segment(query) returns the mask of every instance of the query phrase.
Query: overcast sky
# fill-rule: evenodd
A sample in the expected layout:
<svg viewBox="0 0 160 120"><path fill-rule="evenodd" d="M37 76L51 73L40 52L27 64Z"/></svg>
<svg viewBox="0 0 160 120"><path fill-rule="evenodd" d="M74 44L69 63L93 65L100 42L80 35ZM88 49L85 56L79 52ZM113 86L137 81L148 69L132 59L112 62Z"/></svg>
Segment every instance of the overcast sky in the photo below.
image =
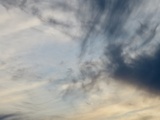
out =
<svg viewBox="0 0 160 120"><path fill-rule="evenodd" d="M0 0L0 91L0 120L91 120L159 120L160 102L159 92L160 90L160 51L159 46L160 30L159 26L160 12L160 0L140 0L142 1L123 0L67 0Z"/></svg>

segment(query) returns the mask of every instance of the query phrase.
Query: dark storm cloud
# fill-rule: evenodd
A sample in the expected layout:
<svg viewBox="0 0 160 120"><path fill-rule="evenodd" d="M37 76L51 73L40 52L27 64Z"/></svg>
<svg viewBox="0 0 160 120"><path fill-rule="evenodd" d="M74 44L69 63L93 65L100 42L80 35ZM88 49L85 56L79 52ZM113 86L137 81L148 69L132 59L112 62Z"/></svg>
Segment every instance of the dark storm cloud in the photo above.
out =
<svg viewBox="0 0 160 120"><path fill-rule="evenodd" d="M122 53L122 46L118 45L110 45L107 49L108 52L105 53L106 57L110 58L111 63L106 67L112 70L111 74L113 78L124 81L128 83L131 83L139 85L142 87L144 87L149 90L153 90L158 91L160 90L160 47L158 47L154 54L152 56L150 55L146 55L144 54L140 55L134 59L129 63L127 63L125 62L125 58Z"/></svg>
<svg viewBox="0 0 160 120"><path fill-rule="evenodd" d="M97 11L99 11L94 13L99 15L98 16L94 21L93 25L90 27L86 36L86 37L82 43L82 55L88 51L85 50L92 45L93 41L88 38L92 35L99 34L98 30L97 32L95 26L99 24L101 27L100 29L106 37L105 41L102 43L107 45L104 54L105 58L106 56L106 61L110 61L105 63L105 70L104 70L100 72L105 72L106 74L110 73L110 77L114 78L116 80L120 80L129 84L132 84L137 85L145 89L152 91L159 91L160 89L160 49L159 45L157 46L153 46L155 50L154 54L150 55L143 53L139 55L135 58L131 58L131 62L126 62L126 57L123 53L127 47L134 45L135 38L139 44L140 45L133 48L132 51L136 51L138 52L143 48L147 46L152 42L156 40L154 39L157 34L157 29L159 25L159 23L151 23L149 19L145 21L141 22L139 22L139 26L136 30L133 36L128 38L129 40L129 44L125 44L125 40L128 37L126 37L129 33L124 28L125 24L127 23L129 18L132 14L132 11L139 7L142 4L138 1L124 0L102 0L98 1L94 0L96 1L92 1L92 8L93 8L92 12ZM120 39L118 38L123 38L124 40L122 40L120 44L117 44L116 40ZM93 81L98 81L98 77L92 77L95 78ZM103 20L100 20L101 16L105 16ZM97 75L94 73L90 75L87 76L92 76ZM86 69L87 72L83 72L86 74L86 73L91 70ZM130 51L126 51L131 55ZM100 75L97 76L101 76L101 73ZM149 13L148 16L150 16ZM151 16L154 17L154 15Z"/></svg>

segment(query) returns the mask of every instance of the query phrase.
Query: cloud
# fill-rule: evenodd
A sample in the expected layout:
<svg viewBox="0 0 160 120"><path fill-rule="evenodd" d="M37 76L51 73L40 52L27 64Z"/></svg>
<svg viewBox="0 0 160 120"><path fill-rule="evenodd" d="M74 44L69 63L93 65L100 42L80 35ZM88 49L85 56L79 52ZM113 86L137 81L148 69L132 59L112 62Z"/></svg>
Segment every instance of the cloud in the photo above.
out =
<svg viewBox="0 0 160 120"><path fill-rule="evenodd" d="M123 81L123 80L127 82L127 81L133 83L138 84L142 87L143 86L147 87L147 89L159 90L160 86L159 85L159 56L160 58L159 51L159 47L152 56L150 55L140 55L134 59L129 63L125 63L125 59L122 54L122 48L119 46L109 46L112 47L108 50L110 50L109 55L106 54L107 57L110 57L111 64L110 62L109 68L114 72L112 74L115 79L119 79Z"/></svg>
<svg viewBox="0 0 160 120"><path fill-rule="evenodd" d="M101 119L102 120L122 120L129 119L127 120L138 119L147 118L147 115L149 119L149 116L153 118L154 119L158 119L159 115L157 113L160 107L159 98L160 97L149 93L146 91L140 90L132 86L128 86L112 82L112 84L106 86L106 90L102 93L97 94L97 97L90 99L91 100L87 102L89 103L80 104L82 105L78 108L82 108L81 109L71 116L71 120L77 119L84 120L91 120L89 119L97 120ZM112 87L110 86L114 87L111 89L107 89L107 87Z"/></svg>
<svg viewBox="0 0 160 120"><path fill-rule="evenodd" d="M120 1L116 0L102 0L98 1L94 0L96 1L89 1L89 3L88 8L90 4L91 6L91 11L87 11L89 16L90 16L89 20L87 18L87 24L89 21L93 22L90 26L83 28L89 30L87 31L83 41L82 44L81 54L82 54L87 50L85 50L89 41L89 43L90 35L91 36L95 34L102 33L109 37L109 39L107 39L105 40L108 42L114 42L113 40L109 40L119 36L123 34L126 34L123 27L129 18L133 10L136 9L138 3L137 1L125 0ZM97 26L99 26L99 29L97 29ZM82 16L83 18L83 15Z"/></svg>
<svg viewBox="0 0 160 120"><path fill-rule="evenodd" d="M72 2L72 4L71 5L69 1L59 1L55 0L51 1L50 0L44 1L37 0L33 1L29 0L15 0L11 2L10 0L4 1L6 0L1 0L0 2L2 6L4 6L9 12L16 9L21 11L27 14L35 17L39 19L42 23L52 27L56 28L61 32L66 35L72 38L73 39L77 39L78 36L79 38L80 30L80 24L74 14L75 14L76 10L77 3L76 0ZM67 19L70 18L72 19Z"/></svg>
<svg viewBox="0 0 160 120"><path fill-rule="evenodd" d="M88 9L87 13L88 15L93 14L93 16L88 16L91 18L86 20L86 22L93 21L92 25L85 28L87 30L88 30L81 45L81 52L80 59L83 59L85 53L88 57L90 53L86 50L98 43L94 41L100 41L103 48L95 49L94 52L101 51L99 50L103 49L104 53L100 59L103 65L99 68L95 70L97 72L92 72L92 69L90 69L83 67L87 72L83 72L86 74L90 72L93 73L87 75L90 80L97 84L100 79L104 74L108 75L117 81L121 81L140 86L144 86L144 90L149 90L152 92L154 92L160 88L159 83L158 70L159 62L159 35L158 37L159 30L159 26L158 17L157 13L159 12L159 6L156 7L157 1L148 3L143 1L142 2L136 1L124 0L120 1L116 0L112 1L108 0L102 0L98 2L94 1L86 5L87 7L91 7L90 12ZM93 36L100 34L105 36L103 42ZM100 73L98 77L96 77L96 73ZM95 68L92 64L90 68ZM153 19L148 17L152 15ZM146 8L150 7L150 11ZM141 17L142 13L144 16L143 18ZM94 79L89 78L93 76ZM153 6L155 6L155 10Z"/></svg>
<svg viewBox="0 0 160 120"><path fill-rule="evenodd" d="M61 114L66 112L66 106L65 102L61 100L58 89L61 86L54 83L55 79L57 81L64 76L61 75L64 74L68 67L75 67L75 61L71 61L76 57L75 55L77 51L72 52L72 48L76 47L74 42L71 42L71 38L66 39L67 35L52 26L46 25L45 21L41 21L37 16L33 16L18 8L13 5L11 8L10 5L8 11L1 6L0 7L3 11L3 15L4 17L0 24L1 28L0 41L0 47L1 51L0 60L0 76L1 90L0 94L1 98L0 103L1 104L0 113L4 113L7 114L16 112L17 113L21 112L22 119L26 120L29 115L32 119L41 115L42 117L47 116L48 119L63 119L55 115ZM60 61L64 60L65 65L59 65ZM13 119L11 118L5 118L8 119ZM14 119L19 119L18 117ZM56 25L59 27L60 25ZM54 118L53 112L55 116Z"/></svg>
<svg viewBox="0 0 160 120"><path fill-rule="evenodd" d="M6 106L7 103L7 105L10 104L10 105L13 104L18 103L24 101L26 98L27 100L27 95L19 94L18 95L14 94L13 95L5 96L6 97L3 96L0 101L1 106Z"/></svg>
<svg viewBox="0 0 160 120"><path fill-rule="evenodd" d="M6 120L13 119L18 115L14 114L8 114L6 115L0 115L0 120Z"/></svg>
<svg viewBox="0 0 160 120"><path fill-rule="evenodd" d="M29 83L32 84L30 86L26 84L23 85L23 84L18 85L20 86L16 85L17 86L9 89L3 90L1 93L0 91L0 95L1 97L10 95L11 94L17 93L18 92L22 92L26 90L30 90L34 89L38 87L42 87L41 86L46 84L46 82L40 82L36 83L31 83L33 84Z"/></svg>
<svg viewBox="0 0 160 120"><path fill-rule="evenodd" d="M0 0L2 10L5 11L1 23L2 29L0 34L1 40L1 69L1 82L3 85L0 95L2 98L0 102L2 104L9 105L8 110L13 105L17 104L23 106L17 106L25 114L30 115L34 113L32 117L37 116L43 113L42 116L48 114L49 119L63 119L63 116L68 116L65 118L86 120L91 119L122 119L128 117L135 119L137 118L144 119L149 112L145 112L151 110L154 116L158 109L154 105L159 105L158 98L150 98L151 93L159 90L159 64L160 59L159 40L159 2L123 0L103 0L73 1L73 3L66 1L49 0L45 1L35 0ZM150 95L142 97L143 94L132 94L132 86L139 93L141 89L150 91ZM78 45L72 44L71 40L81 40L80 58L78 56ZM81 114L70 117L71 111L75 112L80 107ZM106 93L104 99L101 95L102 91ZM150 101L143 103L144 99ZM152 118L153 116L148 116L146 119ZM117 87L118 83L122 87ZM58 116L53 116L53 112ZM59 115L61 113L65 113L65 115ZM141 113L141 116L136 115ZM55 82L54 76L57 80ZM70 72L64 72L68 70ZM17 111L12 109L11 111ZM64 64L58 65L60 63Z"/></svg>

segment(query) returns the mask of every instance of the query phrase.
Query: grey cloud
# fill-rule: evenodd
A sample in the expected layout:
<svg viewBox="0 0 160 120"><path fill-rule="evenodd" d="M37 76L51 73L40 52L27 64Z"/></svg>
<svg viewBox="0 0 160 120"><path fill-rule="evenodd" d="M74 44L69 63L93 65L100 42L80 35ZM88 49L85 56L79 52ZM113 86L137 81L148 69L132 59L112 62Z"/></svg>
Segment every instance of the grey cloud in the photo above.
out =
<svg viewBox="0 0 160 120"><path fill-rule="evenodd" d="M125 58L122 54L122 47L120 46L110 46L109 50L111 50L105 55L110 58L111 63L107 67L109 66L109 70L110 68L113 72L111 73L113 78L124 81L128 83L136 84L147 89L147 90L156 91L156 92L160 90L160 79L159 75L160 61L160 51L159 46L157 49L154 54L153 56L143 54L138 56L137 58L132 60L129 64L125 62Z"/></svg>
<svg viewBox="0 0 160 120"><path fill-rule="evenodd" d="M75 10L74 6L69 4L69 2L60 1L54 0L55 1L46 0L48 1L32 0L34 1L30 0L0 0L0 4L4 6L7 10L9 10L13 8L18 8L27 13L37 17L39 19L44 23L46 23L54 27L62 27L62 32L63 30L64 29L72 27L72 24L67 22L68 21L62 21L58 20L55 18L51 16L45 17L44 18L43 12L46 10L50 10L54 12L56 9L56 11L58 10L64 13L68 12L72 13L74 10L75 12ZM42 4L44 8L41 8ZM59 14L58 12L57 14Z"/></svg>
<svg viewBox="0 0 160 120"><path fill-rule="evenodd" d="M123 1L115 0L111 1L107 0L102 0L98 2L96 1L92 2L94 10L90 11L90 14L95 11L101 11L96 13L98 17L94 19L93 25L88 28L88 32L85 37L82 43L81 48L81 57L88 52L85 50L94 44L94 43L90 36L94 36L99 34L95 27L97 24L102 25L100 29L102 34L106 36L105 40L101 43L107 45L106 49L104 49L104 56L106 57L104 65L105 66L101 67L106 69L104 71L96 70L100 72L105 72L106 74L110 73L110 77L120 81L127 82L128 84L132 84L137 85L151 92L156 92L160 90L160 81L159 74L160 62L159 64L160 58L160 51L157 39L157 46L152 46L155 51L152 55L146 54L145 52L141 52L141 50L150 46L151 48L151 43L156 41L155 37L159 31L158 30L159 22L150 22L151 18L148 19L147 22L140 22L137 18L137 22L139 22L139 27L134 32L133 36L130 36L130 33L124 28L127 23L132 15L133 11L143 6L144 1L140 2L139 1L121 0ZM124 52L131 54L135 52L135 50L139 54L133 58L130 58L130 62L127 62L127 57ZM96 73L87 75L94 77L93 81L98 81L99 79L95 77ZM135 46L129 52L124 50L130 46ZM154 17L153 12L152 15L146 13L146 16L150 16ZM86 70L85 74L92 70L90 70L84 67ZM126 40L130 42L127 45L125 42ZM119 43L116 41L120 39L122 40ZM105 19L101 20L102 15ZM136 43L137 41L139 45L137 47ZM137 11L140 12L142 11Z"/></svg>
<svg viewBox="0 0 160 120"><path fill-rule="evenodd" d="M101 43L107 46L104 52L104 56L106 57L106 61L110 60L109 65L107 61L102 68L97 68L98 64L95 66L92 62L87 62L83 63L80 67L80 72L78 77L72 77L76 80L81 79L84 81L90 78L91 82L90 86L94 86L100 77L105 73L111 73L113 78L118 79L122 79L127 80L131 78L138 84L143 84L142 83L146 86L158 88L158 82L150 79L158 79L158 71L159 69L154 66L159 66L158 59L159 61L159 49L155 52L155 56L151 57L144 54L131 61L131 63L125 63L126 58L123 55L124 49L130 45L132 45L134 40L135 36L140 36L140 46L133 48L137 51L147 45L151 43L154 39L157 33L158 23L152 25L152 22L139 22L139 26L132 37L128 37L130 33L124 28L127 23L130 19L134 10L141 6L144 1L122 0L121 1L117 0L90 0L88 1L82 1L78 3L79 7L77 10L71 5L68 2L48 1L50 4L49 8L53 10L63 8L60 10L65 11L73 11L78 14L79 21L82 25L82 29L84 29L84 36L82 36L81 53L80 57L83 59L83 54L85 54L87 49L92 46L92 43L94 43L94 40L90 38L99 34L103 34L107 38ZM16 0L12 1L6 0L8 1L1 0L1 4L8 7L18 7L25 10L31 10L31 13L36 16L42 21L50 24L51 25L60 27L63 30L72 28L71 23L64 22L56 19L57 18L50 17L44 18L42 14L43 10L35 4L37 2L40 6L41 2L39 1L32 1L24 0L18 1ZM120 44L122 45L117 45L117 39L123 39ZM129 44L125 44L126 39L129 39ZM84 85L82 81L82 88ZM149 68L149 71L145 70Z"/></svg>
<svg viewBox="0 0 160 120"><path fill-rule="evenodd" d="M144 46L153 40L155 36L157 31L157 26L158 28L159 24L157 24L154 26L149 26L152 24L146 23L140 23L140 26L136 32L142 39L143 41L141 45L142 48Z"/></svg>
<svg viewBox="0 0 160 120"><path fill-rule="evenodd" d="M20 119L16 119L17 115L18 114L1 114L0 116L0 120L18 120Z"/></svg>
<svg viewBox="0 0 160 120"><path fill-rule="evenodd" d="M92 17L88 20L91 21L93 20L93 24L85 29L88 29L87 33L85 36L81 46L82 46L81 52L82 56L86 51L89 41L90 36L93 35L97 34L102 33L108 37L110 38L108 39L106 39L106 43L109 42L113 42L119 37L125 34L127 34L126 33L123 27L125 27L124 26L131 14L134 9L136 9L140 2L136 1L128 0L120 0L122 1L116 0L101 0L99 1L95 0L93 1L91 0L89 4L91 5L91 8L89 12L87 13ZM96 26L98 26L101 28L97 30L96 30ZM82 16L83 18L83 15ZM91 42L92 44L92 41Z"/></svg>

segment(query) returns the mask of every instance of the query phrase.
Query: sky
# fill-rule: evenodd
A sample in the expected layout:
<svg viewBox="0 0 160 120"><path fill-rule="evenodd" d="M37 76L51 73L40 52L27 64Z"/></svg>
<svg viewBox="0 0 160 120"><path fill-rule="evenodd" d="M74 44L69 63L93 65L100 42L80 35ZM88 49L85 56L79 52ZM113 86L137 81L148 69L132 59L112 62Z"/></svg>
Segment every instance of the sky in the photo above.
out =
<svg viewBox="0 0 160 120"><path fill-rule="evenodd" d="M0 0L0 91L0 120L127 120L159 120L160 101L160 63L159 32L160 4L159 0L93 0L71 0L15 0Z"/></svg>

